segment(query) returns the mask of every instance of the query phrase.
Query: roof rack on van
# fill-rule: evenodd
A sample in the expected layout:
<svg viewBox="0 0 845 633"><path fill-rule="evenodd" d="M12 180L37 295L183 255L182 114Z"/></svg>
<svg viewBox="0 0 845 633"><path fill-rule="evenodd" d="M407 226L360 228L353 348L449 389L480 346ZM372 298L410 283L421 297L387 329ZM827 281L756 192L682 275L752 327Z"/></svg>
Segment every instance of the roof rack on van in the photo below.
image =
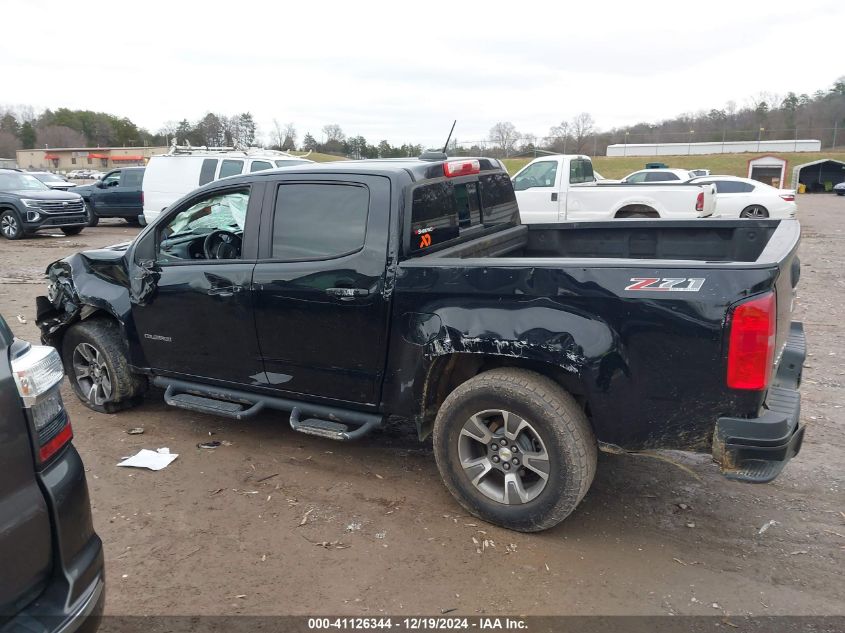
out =
<svg viewBox="0 0 845 633"><path fill-rule="evenodd" d="M270 156L276 156L299 159L304 158L311 154L311 149L305 155L294 155L287 152L275 150L271 150L258 147L246 147L242 146L230 147L222 146L218 147L208 146L193 146L188 142L184 145L178 145L175 137L171 144L167 155L172 155L191 154L195 152L204 153L211 153L216 152L233 154L231 153L237 153L247 156L255 155Z"/></svg>

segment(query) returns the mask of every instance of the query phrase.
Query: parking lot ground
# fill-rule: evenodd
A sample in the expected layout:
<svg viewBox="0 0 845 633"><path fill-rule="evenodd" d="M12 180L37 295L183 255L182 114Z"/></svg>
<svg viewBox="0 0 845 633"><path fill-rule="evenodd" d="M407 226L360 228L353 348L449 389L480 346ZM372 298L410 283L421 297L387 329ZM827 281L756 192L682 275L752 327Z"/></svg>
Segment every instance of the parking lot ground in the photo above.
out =
<svg viewBox="0 0 845 633"><path fill-rule="evenodd" d="M410 430L392 429L346 445L292 432L285 416L270 412L253 421L237 422L165 407L160 391L152 390L141 408L111 416L90 412L64 387L77 445L86 465L96 527L105 544L109 614L437 614L453 608L452 614L677 614L706 615L845 614L843 574L845 567L845 281L845 198L801 195L798 212L803 224L802 271L795 317L805 322L809 348L803 383L803 417L809 426L802 452L773 484L754 486L725 481L707 457L673 453L669 458L687 467L694 475L667 461L640 456L601 455L595 484L575 513L555 529L532 535L509 532L465 515L440 482L429 442L420 444ZM21 242L0 242L0 310L20 337L38 340L34 317L35 295L45 292L41 275L48 262L77 250L125 241L138 232L118 219L73 237L41 235ZM180 457L158 473L114 466L124 455L165 446ZM213 439L226 442L219 449L202 450L196 444ZM127 435L132 427L144 427L144 435Z"/></svg>

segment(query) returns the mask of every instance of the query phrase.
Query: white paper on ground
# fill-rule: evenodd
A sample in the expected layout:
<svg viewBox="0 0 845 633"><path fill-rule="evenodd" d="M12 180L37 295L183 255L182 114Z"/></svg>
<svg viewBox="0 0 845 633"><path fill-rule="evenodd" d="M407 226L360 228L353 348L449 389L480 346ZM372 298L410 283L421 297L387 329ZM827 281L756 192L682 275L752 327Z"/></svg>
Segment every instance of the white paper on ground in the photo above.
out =
<svg viewBox="0 0 845 633"><path fill-rule="evenodd" d="M116 466L122 466L142 468L147 468L151 470L157 471L166 467L179 456L176 454L171 454L168 448L161 448L156 451L146 449L142 449L136 454L123 460Z"/></svg>

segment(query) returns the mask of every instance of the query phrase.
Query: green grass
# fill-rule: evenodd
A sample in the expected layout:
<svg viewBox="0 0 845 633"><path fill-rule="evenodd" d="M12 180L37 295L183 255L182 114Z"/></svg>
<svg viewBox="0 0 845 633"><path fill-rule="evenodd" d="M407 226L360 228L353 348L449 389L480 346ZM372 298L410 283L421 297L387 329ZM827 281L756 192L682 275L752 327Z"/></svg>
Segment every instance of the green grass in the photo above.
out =
<svg viewBox="0 0 845 633"><path fill-rule="evenodd" d="M722 154L691 156L636 157L612 157L600 156L592 159L595 170L606 178L618 179L645 167L646 162L657 161L663 162L673 168L695 168L710 169L712 174L725 174L746 177L748 172L748 161L768 154L762 153L743 153L739 154ZM835 152L818 152L776 153L775 155L788 161L786 173L787 184L791 181L792 167L817 160L830 158L845 161L845 152L837 151ZM514 174L531 160L531 158L520 158L503 160L510 174Z"/></svg>

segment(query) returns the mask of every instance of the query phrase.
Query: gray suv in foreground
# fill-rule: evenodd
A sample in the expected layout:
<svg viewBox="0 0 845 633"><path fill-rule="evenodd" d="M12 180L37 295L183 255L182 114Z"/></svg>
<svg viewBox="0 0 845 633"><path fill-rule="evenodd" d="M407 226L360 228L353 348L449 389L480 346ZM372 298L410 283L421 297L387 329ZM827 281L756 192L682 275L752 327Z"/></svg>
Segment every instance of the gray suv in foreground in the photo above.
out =
<svg viewBox="0 0 845 633"><path fill-rule="evenodd" d="M20 239L33 232L45 229L61 229L65 235L77 235L88 223L88 212L84 201L79 194L52 189L32 175L15 169L0 169L0 234L7 239Z"/></svg>
<svg viewBox="0 0 845 633"><path fill-rule="evenodd" d="M102 544L93 527L86 479L82 461L73 445L71 424L60 393L64 370L55 348L31 344L15 338L4 320L0 318L0 486L0 633L35 632L42 633L91 633L99 627L105 596L103 553Z"/></svg>

